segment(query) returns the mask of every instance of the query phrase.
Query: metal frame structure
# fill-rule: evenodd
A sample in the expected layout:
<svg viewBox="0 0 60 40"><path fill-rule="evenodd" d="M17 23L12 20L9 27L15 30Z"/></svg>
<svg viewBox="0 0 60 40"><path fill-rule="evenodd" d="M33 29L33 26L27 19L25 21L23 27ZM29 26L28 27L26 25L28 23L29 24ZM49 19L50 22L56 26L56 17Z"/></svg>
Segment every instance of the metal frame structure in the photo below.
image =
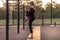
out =
<svg viewBox="0 0 60 40"><path fill-rule="evenodd" d="M9 7L8 3L9 4L8 1L9 0L6 0L6 40L9 40L9 8L8 5Z"/></svg>
<svg viewBox="0 0 60 40"><path fill-rule="evenodd" d="M20 28L19 30L20 27L20 7L19 3L20 5L19 0L18 1L18 24L17 31L18 35L19 33Z"/></svg>
<svg viewBox="0 0 60 40"><path fill-rule="evenodd" d="M51 26L52 24L52 17L53 19L52 12L52 0L51 1Z"/></svg>
<svg viewBox="0 0 60 40"><path fill-rule="evenodd" d="M13 21L13 26L14 24L14 15L13 17L14 13L14 0L13 2L13 13L12 17Z"/></svg>
<svg viewBox="0 0 60 40"><path fill-rule="evenodd" d="M23 31L25 28L25 5L23 5Z"/></svg>

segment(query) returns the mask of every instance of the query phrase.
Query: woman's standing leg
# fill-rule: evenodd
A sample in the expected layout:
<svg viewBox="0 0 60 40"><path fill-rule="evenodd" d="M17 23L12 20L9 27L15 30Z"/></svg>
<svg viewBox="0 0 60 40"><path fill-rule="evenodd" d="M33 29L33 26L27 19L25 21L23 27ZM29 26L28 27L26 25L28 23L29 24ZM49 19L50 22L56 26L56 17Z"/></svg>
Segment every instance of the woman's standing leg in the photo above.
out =
<svg viewBox="0 0 60 40"><path fill-rule="evenodd" d="M30 39L31 38L33 38L33 33L32 24L33 20L29 20L29 27L31 35Z"/></svg>

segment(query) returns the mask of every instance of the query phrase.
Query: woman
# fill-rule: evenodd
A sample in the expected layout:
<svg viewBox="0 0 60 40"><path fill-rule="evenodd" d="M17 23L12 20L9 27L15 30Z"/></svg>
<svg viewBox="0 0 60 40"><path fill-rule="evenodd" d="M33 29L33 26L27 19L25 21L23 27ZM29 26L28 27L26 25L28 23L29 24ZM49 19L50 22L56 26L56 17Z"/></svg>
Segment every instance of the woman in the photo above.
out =
<svg viewBox="0 0 60 40"><path fill-rule="evenodd" d="M26 20L28 20L29 24L29 26L31 37L28 38L31 39L33 38L33 32L32 27L32 23L35 19L35 13L34 2L30 2L30 8L26 10Z"/></svg>

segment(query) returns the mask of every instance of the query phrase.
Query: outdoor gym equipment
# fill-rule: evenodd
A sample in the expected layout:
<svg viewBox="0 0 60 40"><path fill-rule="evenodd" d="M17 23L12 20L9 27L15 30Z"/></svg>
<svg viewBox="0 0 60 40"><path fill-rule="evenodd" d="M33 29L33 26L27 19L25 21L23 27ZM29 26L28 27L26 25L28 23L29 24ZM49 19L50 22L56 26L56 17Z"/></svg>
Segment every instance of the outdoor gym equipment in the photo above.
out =
<svg viewBox="0 0 60 40"><path fill-rule="evenodd" d="M19 29L20 31L19 27L20 29L20 11L19 13L20 9L19 11L20 6L19 5L20 5L19 0L18 0L18 23L17 32L19 35Z"/></svg>
<svg viewBox="0 0 60 40"><path fill-rule="evenodd" d="M12 22L14 26L14 0L13 2L13 6L12 17L13 21Z"/></svg>
<svg viewBox="0 0 60 40"><path fill-rule="evenodd" d="M56 20L54 23L54 26L56 26Z"/></svg>
<svg viewBox="0 0 60 40"><path fill-rule="evenodd" d="M25 28L25 5L23 5L23 31Z"/></svg>
<svg viewBox="0 0 60 40"><path fill-rule="evenodd" d="M52 0L51 1L51 26L52 24L52 17L53 19L52 12Z"/></svg>
<svg viewBox="0 0 60 40"><path fill-rule="evenodd" d="M42 15L42 26L44 26L44 15Z"/></svg>
<svg viewBox="0 0 60 40"><path fill-rule="evenodd" d="M9 4L8 6L8 0L6 0L6 40L9 40L9 6L8 8Z"/></svg>

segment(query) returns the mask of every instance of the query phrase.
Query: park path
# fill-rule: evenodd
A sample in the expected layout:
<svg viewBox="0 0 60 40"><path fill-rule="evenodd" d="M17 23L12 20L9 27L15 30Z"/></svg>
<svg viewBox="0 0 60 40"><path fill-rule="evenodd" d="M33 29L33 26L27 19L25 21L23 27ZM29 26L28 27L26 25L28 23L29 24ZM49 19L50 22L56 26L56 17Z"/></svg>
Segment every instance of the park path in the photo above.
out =
<svg viewBox="0 0 60 40"><path fill-rule="evenodd" d="M40 26L42 27L38 26L34 26L33 30L34 32L34 38L32 39L28 39L29 35L29 29L27 25L25 28L25 29L24 31L21 25L20 29L20 33L18 35L17 31L17 27L16 26L14 27L10 27L9 30L9 40L41 40L39 39L44 40L60 40L60 25L55 26L51 25L53 26L47 25L45 26ZM4 30L6 30L4 26L0 26L0 40L5 40L6 34L5 36L6 31Z"/></svg>
<svg viewBox="0 0 60 40"><path fill-rule="evenodd" d="M27 39L27 40L41 40L41 27L39 26L34 26L33 31L33 39L28 39L30 37L30 33L29 35Z"/></svg>
<svg viewBox="0 0 60 40"><path fill-rule="evenodd" d="M43 26L42 29L42 35L41 40L60 40L60 25L55 25L57 26L51 25L47 25L49 26Z"/></svg>
<svg viewBox="0 0 60 40"><path fill-rule="evenodd" d="M29 36L29 31L28 27L29 26L25 27L25 29L24 31L22 25L20 28L20 33L18 35L17 30L17 26L10 26L9 29L9 40L27 40L28 34ZM0 26L0 40L5 40L6 36L6 26Z"/></svg>

